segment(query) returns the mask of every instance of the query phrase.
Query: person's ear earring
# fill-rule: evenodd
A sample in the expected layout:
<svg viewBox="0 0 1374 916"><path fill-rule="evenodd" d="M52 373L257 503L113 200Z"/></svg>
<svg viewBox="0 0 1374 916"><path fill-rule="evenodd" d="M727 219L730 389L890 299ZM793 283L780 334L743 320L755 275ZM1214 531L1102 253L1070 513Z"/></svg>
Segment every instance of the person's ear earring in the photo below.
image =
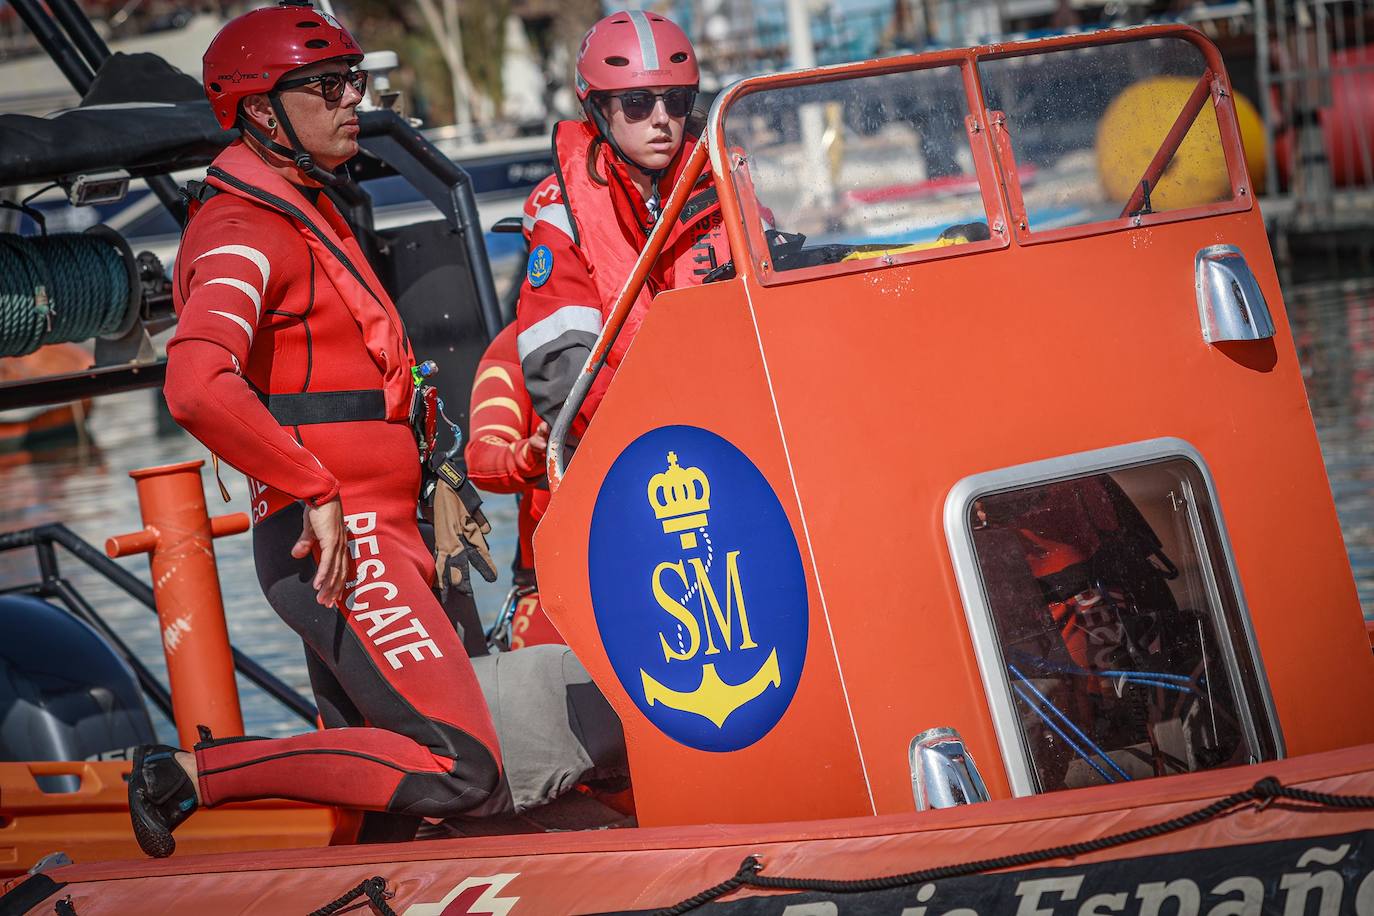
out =
<svg viewBox="0 0 1374 916"><path fill-rule="evenodd" d="M275 129L276 125L276 120L273 118L269 118L267 121L267 127L270 129Z"/></svg>

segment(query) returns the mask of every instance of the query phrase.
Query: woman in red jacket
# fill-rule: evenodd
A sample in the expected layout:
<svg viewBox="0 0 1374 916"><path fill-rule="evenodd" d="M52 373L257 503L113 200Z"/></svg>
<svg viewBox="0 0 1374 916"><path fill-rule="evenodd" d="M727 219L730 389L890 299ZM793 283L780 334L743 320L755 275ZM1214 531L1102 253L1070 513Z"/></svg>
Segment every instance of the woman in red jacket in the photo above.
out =
<svg viewBox="0 0 1374 916"><path fill-rule="evenodd" d="M577 59L576 86L586 119L558 123L553 137L559 199L538 209L530 233L531 253L517 308L517 345L521 366L536 413L551 425L569 394L622 287L658 218L659 210L681 172L696 138L688 123L700 78L695 51L681 28L653 12L620 11L601 19L586 34ZM601 376L572 429L579 434L642 321L650 299L661 290L698 284L711 270L729 260L715 189L707 172L684 210L694 217L676 223L658 265L622 329Z"/></svg>
<svg viewBox="0 0 1374 916"><path fill-rule="evenodd" d="M177 422L252 481L255 566L268 601L306 643L309 673L327 730L287 738L204 740L191 752L163 746L138 747L128 788L135 835L147 854L166 857L176 848L171 832L198 807L242 799L280 797L406 816L448 817L484 802L501 779L497 734L462 643L431 589L435 566L414 521L421 466L409 424L414 357L399 317L341 216L321 190L358 148L356 108L367 81L355 40L333 20L298 2L249 12L223 27L204 55L204 84L219 123L244 134L214 161L206 181L215 192L192 216L178 254L175 283L179 328L169 346L165 396Z"/></svg>

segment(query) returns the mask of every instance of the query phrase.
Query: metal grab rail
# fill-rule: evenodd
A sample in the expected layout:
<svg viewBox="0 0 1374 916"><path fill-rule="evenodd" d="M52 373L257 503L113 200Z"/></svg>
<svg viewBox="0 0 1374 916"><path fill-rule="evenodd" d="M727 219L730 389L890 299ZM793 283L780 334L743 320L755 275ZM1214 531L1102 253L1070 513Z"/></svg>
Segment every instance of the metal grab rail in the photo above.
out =
<svg viewBox="0 0 1374 916"><path fill-rule="evenodd" d="M470 266L479 307L489 338L493 339L504 326L475 199L472 179L466 170L448 158L398 114L390 110L359 112L360 143L406 179L441 212L459 234Z"/></svg>
<svg viewBox="0 0 1374 916"><path fill-rule="evenodd" d="M148 697L168 718L172 718L171 693L114 632L93 607L59 573L53 544L58 544L137 601L156 613L153 589L59 522L0 534L0 552L31 547L37 552L42 582L1 590L0 594L25 593L40 597L57 597L73 614L99 631L131 667ZM231 647L235 670L312 726L316 723L317 713L315 706L287 684L238 649Z"/></svg>
<svg viewBox="0 0 1374 916"><path fill-rule="evenodd" d="M1137 215L1148 202L1148 193L1155 188L1202 110L1212 91L1215 75L1209 67L1204 71L1144 173L1137 182L1128 201L1120 214L1121 218Z"/></svg>
<svg viewBox="0 0 1374 916"><path fill-rule="evenodd" d="M550 433L546 454L550 493L556 492L565 472L564 444L567 435L633 306L664 246L673 226L705 167L708 157L708 143L704 137L698 140L651 233L634 269L624 284L591 352L560 411Z"/></svg>

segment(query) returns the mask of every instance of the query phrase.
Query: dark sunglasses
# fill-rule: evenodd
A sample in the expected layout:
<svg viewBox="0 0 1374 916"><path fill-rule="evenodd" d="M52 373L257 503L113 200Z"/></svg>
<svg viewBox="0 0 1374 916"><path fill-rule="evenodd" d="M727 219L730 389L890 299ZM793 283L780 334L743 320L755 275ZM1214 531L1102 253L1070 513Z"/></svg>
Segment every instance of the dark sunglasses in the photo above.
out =
<svg viewBox="0 0 1374 916"><path fill-rule="evenodd" d="M320 94L326 102L337 103L343 98L345 84L351 85L359 95L365 95L369 75L367 70L353 70L346 72L329 72L301 78L279 81L275 88L279 90L298 88L316 83L320 85Z"/></svg>
<svg viewBox="0 0 1374 916"><path fill-rule="evenodd" d="M634 122L642 121L650 116L658 100L662 99L666 113L669 117L678 118L684 117L691 111L696 95L696 90L682 87L673 87L659 94L640 89L613 94L609 97L619 99L627 121Z"/></svg>

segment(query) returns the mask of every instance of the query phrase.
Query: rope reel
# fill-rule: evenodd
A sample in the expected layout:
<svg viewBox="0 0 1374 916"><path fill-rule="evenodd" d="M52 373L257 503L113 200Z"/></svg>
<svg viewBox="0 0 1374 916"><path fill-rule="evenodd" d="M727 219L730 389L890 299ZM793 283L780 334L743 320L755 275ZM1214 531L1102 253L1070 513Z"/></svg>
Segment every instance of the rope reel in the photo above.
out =
<svg viewBox="0 0 1374 916"><path fill-rule="evenodd" d="M67 233L33 236L0 233L0 357L23 356L47 344L80 341L95 337L114 339L129 333L138 319L143 296L137 264L124 238L106 226L96 226L84 233Z"/></svg>

